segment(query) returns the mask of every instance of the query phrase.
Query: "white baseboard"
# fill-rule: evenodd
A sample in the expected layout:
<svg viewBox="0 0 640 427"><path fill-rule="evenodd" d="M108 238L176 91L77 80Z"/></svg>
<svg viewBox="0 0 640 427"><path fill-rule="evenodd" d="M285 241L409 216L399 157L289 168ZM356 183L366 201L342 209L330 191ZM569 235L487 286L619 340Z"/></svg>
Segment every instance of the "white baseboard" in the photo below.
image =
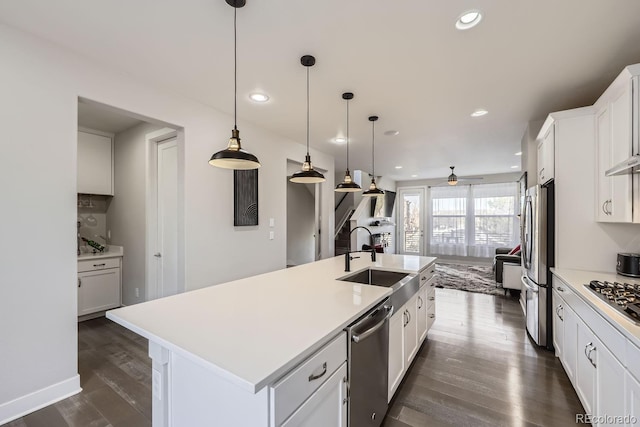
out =
<svg viewBox="0 0 640 427"><path fill-rule="evenodd" d="M59 401L76 394L81 391L79 374L68 379L36 391L8 402L0 404L0 425L4 424Z"/></svg>

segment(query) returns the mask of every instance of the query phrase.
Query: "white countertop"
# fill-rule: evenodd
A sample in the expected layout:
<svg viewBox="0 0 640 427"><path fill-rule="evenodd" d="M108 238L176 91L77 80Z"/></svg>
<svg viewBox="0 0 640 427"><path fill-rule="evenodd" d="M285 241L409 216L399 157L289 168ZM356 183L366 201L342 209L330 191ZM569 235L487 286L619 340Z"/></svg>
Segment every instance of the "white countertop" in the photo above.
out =
<svg viewBox="0 0 640 427"><path fill-rule="evenodd" d="M344 272L344 255L287 269L272 272L144 303L108 311L107 317L156 343L210 369L220 376L253 393L274 381L318 349L345 327L350 324L392 292L388 288L344 282L336 279L369 267L410 273L419 271L434 263L436 258L385 254L378 254L376 263L372 263L368 254L363 253L351 262L351 273Z"/></svg>
<svg viewBox="0 0 640 427"><path fill-rule="evenodd" d="M90 252L82 253L77 258L78 261L86 260L91 259L91 260L96 259L110 258L117 257L123 257L123 246L109 245L107 246L108 250L101 253L95 253ZM88 248L92 249L89 245Z"/></svg>
<svg viewBox="0 0 640 427"><path fill-rule="evenodd" d="M599 280L625 283L640 284L640 280L612 273L598 272L552 268L552 273L558 277L564 282L571 287L574 292L599 313L611 324L638 347L640 347L640 326L636 325L625 315L612 307L584 286L592 280Z"/></svg>

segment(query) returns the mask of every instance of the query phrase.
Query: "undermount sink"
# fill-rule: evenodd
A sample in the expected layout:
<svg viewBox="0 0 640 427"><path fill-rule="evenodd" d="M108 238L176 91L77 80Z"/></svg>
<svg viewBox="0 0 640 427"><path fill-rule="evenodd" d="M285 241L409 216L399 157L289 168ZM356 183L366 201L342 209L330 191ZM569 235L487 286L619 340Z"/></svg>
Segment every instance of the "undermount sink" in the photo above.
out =
<svg viewBox="0 0 640 427"><path fill-rule="evenodd" d="M369 285L373 285L385 287L390 287L400 282L410 274L407 273L395 272L368 268L366 269L348 276L340 278L339 280Z"/></svg>

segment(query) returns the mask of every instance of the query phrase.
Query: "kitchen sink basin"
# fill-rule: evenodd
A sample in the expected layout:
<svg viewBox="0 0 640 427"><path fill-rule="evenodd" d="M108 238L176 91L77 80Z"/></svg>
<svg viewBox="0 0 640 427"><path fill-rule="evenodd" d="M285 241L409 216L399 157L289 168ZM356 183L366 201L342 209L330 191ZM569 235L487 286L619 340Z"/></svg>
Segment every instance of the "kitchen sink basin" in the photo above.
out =
<svg viewBox="0 0 640 427"><path fill-rule="evenodd" d="M400 282L409 275L408 273L394 272L368 268L352 275L341 278L339 280L369 285L373 285L385 287L391 287L395 284Z"/></svg>
<svg viewBox="0 0 640 427"><path fill-rule="evenodd" d="M390 298L391 305L398 309L406 303L418 290L420 286L419 276L417 274L380 270L368 268L339 278L337 280L368 285L372 285L390 288L393 292Z"/></svg>

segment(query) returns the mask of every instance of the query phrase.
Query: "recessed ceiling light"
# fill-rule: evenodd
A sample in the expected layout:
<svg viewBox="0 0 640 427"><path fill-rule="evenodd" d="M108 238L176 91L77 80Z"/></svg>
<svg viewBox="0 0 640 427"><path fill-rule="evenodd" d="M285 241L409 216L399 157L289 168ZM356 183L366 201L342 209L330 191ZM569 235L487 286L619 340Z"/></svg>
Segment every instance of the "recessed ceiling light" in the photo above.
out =
<svg viewBox="0 0 640 427"><path fill-rule="evenodd" d="M471 28L475 26L480 22L482 18L482 13L478 10L468 10L459 16L457 20L455 25L457 29L462 30L466 30Z"/></svg>
<svg viewBox="0 0 640 427"><path fill-rule="evenodd" d="M517 156L521 156L522 154L522 152L516 152L515 155Z"/></svg>
<svg viewBox="0 0 640 427"><path fill-rule="evenodd" d="M346 138L342 137L335 137L333 141L338 144L341 144L346 142Z"/></svg>
<svg viewBox="0 0 640 427"><path fill-rule="evenodd" d="M510 167L513 169L516 169L520 167L518 165L514 165Z"/></svg>
<svg viewBox="0 0 640 427"><path fill-rule="evenodd" d="M415 174L414 174L410 176L414 178L417 177L419 176Z"/></svg>
<svg viewBox="0 0 640 427"><path fill-rule="evenodd" d="M401 169L404 167L400 166L395 166L395 169Z"/></svg>
<svg viewBox="0 0 640 427"><path fill-rule="evenodd" d="M391 136L395 136L399 135L400 132L396 130L389 130L384 132L384 135Z"/></svg>
<svg viewBox="0 0 640 427"><path fill-rule="evenodd" d="M471 117L480 117L485 115L488 114L488 111L484 109L476 109L471 115Z"/></svg>
<svg viewBox="0 0 640 427"><path fill-rule="evenodd" d="M251 93L249 96L249 98L253 101L261 103L267 102L270 99L269 96L263 93L255 92L257 93Z"/></svg>

